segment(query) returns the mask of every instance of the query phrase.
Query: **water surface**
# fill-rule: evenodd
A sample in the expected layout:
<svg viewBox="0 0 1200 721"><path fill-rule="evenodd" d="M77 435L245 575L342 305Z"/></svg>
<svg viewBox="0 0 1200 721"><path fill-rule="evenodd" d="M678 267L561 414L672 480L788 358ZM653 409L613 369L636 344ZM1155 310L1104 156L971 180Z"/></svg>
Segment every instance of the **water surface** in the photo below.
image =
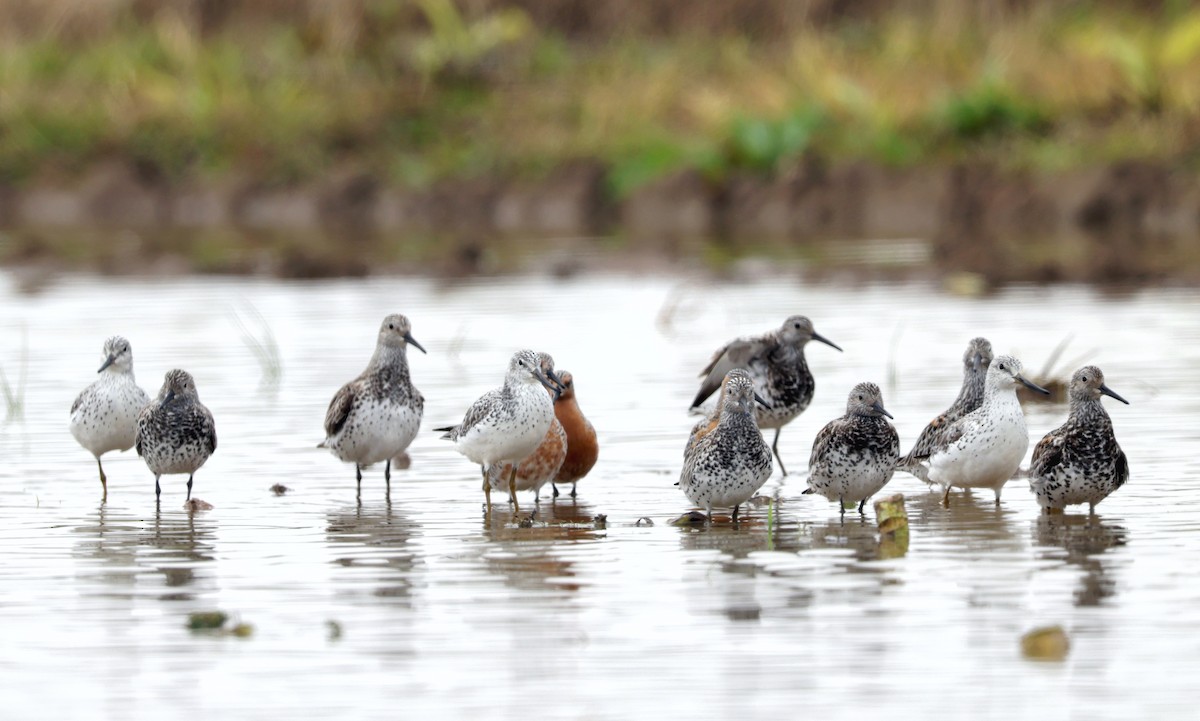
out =
<svg viewBox="0 0 1200 721"><path fill-rule="evenodd" d="M24 410L0 431L0 682L5 717L148 719L254 715L375 718L484 714L489 718L759 717L860 718L881 702L900 704L902 718L1177 718L1193 708L1189 678L1200 657L1200 583L1190 564L1200 551L1197 431L1200 292L1157 289L1109 296L1079 287L1014 289L982 299L951 298L923 285L814 285L789 278L719 286L678 278L601 276L567 281L527 278L442 283L406 278L305 283L217 279L64 279L28 296L1 279L0 368L18 386L25 357ZM1089 519L1084 511L1046 520L1021 480L1010 483L998 508L988 493L958 494L948 510L915 479L899 473L888 488L907 495L913 537L906 557L881 560L872 518L840 521L832 504L800 493L810 444L819 427L842 412L849 387L866 379L880 383L905 445L957 394L962 348L977 333L1036 369L1066 335L1075 334L1066 357L1094 349L1110 385L1133 403L1109 406L1134 477ZM784 430L781 447L794 476L774 476L763 491L779 500L773 528L764 507L753 508L738 527L676 528L668 521L690 509L676 481L698 372L716 346L737 335L769 329L793 312L810 315L819 331L846 349L808 347L819 390L809 411ZM533 527L522 528L504 511L485 518L477 471L428 429L458 420L471 400L500 382L508 355L520 346L546 350L575 375L580 403L601 433L601 460L575 499L543 500ZM221 448L196 477L195 494L216 507L191 516L183 511L184 477L164 477L162 511L155 511L152 474L130 453L108 457L109 499L102 504L94 464L66 430L67 411L77 391L93 379L103 339L117 332L132 340L138 379L153 395L170 367L187 368L216 418ZM410 358L414 380L427 398L424 428L386 498L381 466L368 471L357 502L352 469L317 448L325 407L336 388L364 367L383 315L406 312L428 354ZM252 308L260 312L279 344L282 375L277 389L261 388L262 371L233 317L255 328ZM1019 635L1046 623L1063 625L1073 645L1066 662L1050 665L1020 658ZM195 635L184 628L189 612L225 609L256 629L249 639ZM1034 441L1065 417L1061 405L1027 408Z"/></svg>

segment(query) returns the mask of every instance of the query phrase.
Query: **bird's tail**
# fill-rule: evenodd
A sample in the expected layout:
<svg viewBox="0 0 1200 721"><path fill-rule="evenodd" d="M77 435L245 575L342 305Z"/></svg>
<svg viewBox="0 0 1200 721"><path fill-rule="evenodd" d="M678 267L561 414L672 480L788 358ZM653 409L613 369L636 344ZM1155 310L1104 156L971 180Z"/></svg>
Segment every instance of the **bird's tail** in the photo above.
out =
<svg viewBox="0 0 1200 721"><path fill-rule="evenodd" d="M810 487L802 491L802 495L813 494L814 490Z"/></svg>
<svg viewBox="0 0 1200 721"><path fill-rule="evenodd" d="M896 469L910 474L927 484L932 484L928 477L929 467L920 459L914 459L911 454L900 459L896 465Z"/></svg>
<svg viewBox="0 0 1200 721"><path fill-rule="evenodd" d="M327 445L328 439L325 439L316 445L316 448L325 448L329 447Z"/></svg>

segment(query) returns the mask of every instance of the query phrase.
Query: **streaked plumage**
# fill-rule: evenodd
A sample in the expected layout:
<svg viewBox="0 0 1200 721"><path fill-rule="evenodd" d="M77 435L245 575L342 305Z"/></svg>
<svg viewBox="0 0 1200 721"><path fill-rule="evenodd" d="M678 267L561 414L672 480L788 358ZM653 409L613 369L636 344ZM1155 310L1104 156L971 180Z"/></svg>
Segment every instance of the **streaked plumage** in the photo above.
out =
<svg viewBox="0 0 1200 721"><path fill-rule="evenodd" d="M816 383L804 356L804 346L811 340L822 342L840 351L840 347L816 332L810 320L803 316L792 316L787 319L780 328L762 335L734 340L717 351L700 375L703 380L700 388L692 403L694 409L721 387L727 373L736 368L744 368L753 379L754 389L765 402L767 407L754 408L759 428L774 428L776 432L771 447L779 461L783 475L787 473L777 448L781 428L802 413L812 401Z"/></svg>
<svg viewBox="0 0 1200 721"><path fill-rule="evenodd" d="M98 466L103 492L103 498L107 498L107 480L100 457L111 450L126 451L134 446L138 416L150 401L148 396L137 384L134 376L131 345L124 337L114 336L106 340L103 349L104 360L98 371L99 377L79 394L71 407L69 429L79 444L94 455Z"/></svg>
<svg viewBox="0 0 1200 721"><path fill-rule="evenodd" d="M324 422L326 438L319 446L328 448L339 460L355 464L357 485L361 490L362 468L386 460L385 481L390 488L391 461L409 446L418 433L424 405L423 395L412 385L406 351L409 344L424 352L424 348L411 336L411 324L405 315L391 314L382 321L378 334L376 348L366 368L358 377L342 386L330 402Z"/></svg>
<svg viewBox="0 0 1200 721"><path fill-rule="evenodd" d="M194 473L203 465L217 448L214 419L210 411L200 402L193 378L185 371L176 369L168 372L158 396L139 414L135 442L137 451L155 476L156 500L161 494L160 475L188 473L188 500L192 490Z"/></svg>
<svg viewBox="0 0 1200 721"><path fill-rule="evenodd" d="M1016 395L1016 386L1022 384L1045 395L1049 392L1024 378L1020 362L1012 356L1001 356L993 360L986 375L984 399L980 407L953 423L940 443L933 449L929 461L929 480L944 489L943 502L948 504L950 487L971 488L978 487L993 489L998 504L1004 484L1013 476L1023 458L1029 443L1024 415Z"/></svg>
<svg viewBox="0 0 1200 721"><path fill-rule="evenodd" d="M983 400L987 370L993 358L991 343L985 338L977 337L970 342L963 356L963 380L958 396L952 405L924 428L908 454L899 460L897 467L928 483L928 458L933 449L942 444L952 424L960 418L979 407Z"/></svg>
<svg viewBox="0 0 1200 721"><path fill-rule="evenodd" d="M884 417L892 417L884 408L880 388L875 383L859 383L849 393L845 415L827 424L816 436L809 462L809 478L806 493L816 493L839 503L840 513L844 515L846 501L859 502L858 513L863 513L866 500L883 488L893 475L899 452L898 432Z"/></svg>
<svg viewBox="0 0 1200 721"><path fill-rule="evenodd" d="M737 521L739 506L751 498L770 476L772 469L772 455L755 421L754 410L756 395L753 383L745 376L730 374L725 380L721 407L716 426L697 439L686 454L678 485L692 503L705 509L710 521L713 507L733 507L733 519Z"/></svg>
<svg viewBox="0 0 1200 721"><path fill-rule="evenodd" d="M490 509L490 486L487 475L489 466L509 462L519 462L534 451L544 438L554 418L553 401L543 388L553 389L552 381L542 372L538 355L529 349L514 354L510 360L503 386L487 392L471 405L460 424L436 429L445 433L440 437L454 442L456 450L473 462L481 466L483 490ZM510 493L515 502L515 474L509 473Z"/></svg>
<svg viewBox="0 0 1200 721"><path fill-rule="evenodd" d="M1030 487L1042 507L1047 510L1060 510L1069 505L1088 503L1090 512L1094 513L1096 505L1129 479L1128 462L1115 437L1111 420L1101 401L1101 395L1107 395L1127 404L1126 400L1108 388L1101 370L1095 366L1087 366L1076 371L1071 380L1069 390L1069 414L1066 423L1044 436L1034 449L1029 474Z"/></svg>
<svg viewBox="0 0 1200 721"><path fill-rule="evenodd" d="M599 449L597 433L591 423L583 414L578 404L572 374L567 371L559 371L558 379L562 389L561 394L554 404L555 416L562 426L567 438L567 450L566 455L554 479L554 484L570 483L572 486L570 495L575 498L578 481L588 474L597 462ZM557 485L552 485L555 498L559 493Z"/></svg>

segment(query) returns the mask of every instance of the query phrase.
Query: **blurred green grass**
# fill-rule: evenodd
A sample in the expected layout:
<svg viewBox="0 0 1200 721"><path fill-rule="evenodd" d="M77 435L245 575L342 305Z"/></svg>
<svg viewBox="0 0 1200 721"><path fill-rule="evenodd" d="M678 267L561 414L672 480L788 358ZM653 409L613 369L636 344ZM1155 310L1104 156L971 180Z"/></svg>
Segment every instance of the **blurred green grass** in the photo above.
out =
<svg viewBox="0 0 1200 721"><path fill-rule="evenodd" d="M24 12L59 13L34 32L6 31L0 46L0 182L20 183L75 174L98 160L117 157L170 180L211 179L237 174L273 183L304 182L346 166L404 187L478 175L536 176L577 157L598 159L610 168L610 189L618 198L664 174L687 167L717 178L732 172L784 174L807 153L901 166L984 158L1008 167L1060 168L1130 159L1148 159L1195 167L1200 157L1200 10L1172 4L1157 14L1124 10L1122 5L1053 4L982 21L967 15L952 23L928 14L886 10L869 19L797 26L770 40L729 32L632 33L580 39L537 24L525 11L496 3L487 11L464 14L453 0L349 1L319 17L274 13L244 28L233 22L208 31L184 12L138 16L135 4L113 1L93 4L49 0ZM80 33L89 22L104 29Z"/></svg>

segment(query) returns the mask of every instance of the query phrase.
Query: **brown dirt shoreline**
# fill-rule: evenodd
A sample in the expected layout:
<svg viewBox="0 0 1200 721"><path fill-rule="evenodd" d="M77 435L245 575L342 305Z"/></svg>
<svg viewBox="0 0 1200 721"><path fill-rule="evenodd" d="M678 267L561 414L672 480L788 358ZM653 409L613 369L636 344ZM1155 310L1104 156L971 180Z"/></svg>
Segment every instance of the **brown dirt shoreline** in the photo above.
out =
<svg viewBox="0 0 1200 721"><path fill-rule="evenodd" d="M1190 282L1200 277L1200 176L1161 165L1134 162L1063 172L1012 171L987 163L896 169L860 162L833 165L814 155L783 178L738 173L715 183L694 172L681 172L645 185L618 202L607 194L607 168L591 160L569 163L538 181L493 177L446 181L418 190L387 187L370 175L347 170L303 186L273 186L242 176L207 182L171 182L119 160L102 164L67 182L39 181L18 187L0 187L0 262L9 267L27 265L118 273L173 271L268 275L292 278L352 276L383 272L415 272L460 275L529 269L531 259L557 273L642 259L655 265L686 261L717 265L750 255L820 264L830 246L857 240L917 239L928 243L930 263L916 263L907 271L927 275L969 271L992 284L1021 281Z"/></svg>

